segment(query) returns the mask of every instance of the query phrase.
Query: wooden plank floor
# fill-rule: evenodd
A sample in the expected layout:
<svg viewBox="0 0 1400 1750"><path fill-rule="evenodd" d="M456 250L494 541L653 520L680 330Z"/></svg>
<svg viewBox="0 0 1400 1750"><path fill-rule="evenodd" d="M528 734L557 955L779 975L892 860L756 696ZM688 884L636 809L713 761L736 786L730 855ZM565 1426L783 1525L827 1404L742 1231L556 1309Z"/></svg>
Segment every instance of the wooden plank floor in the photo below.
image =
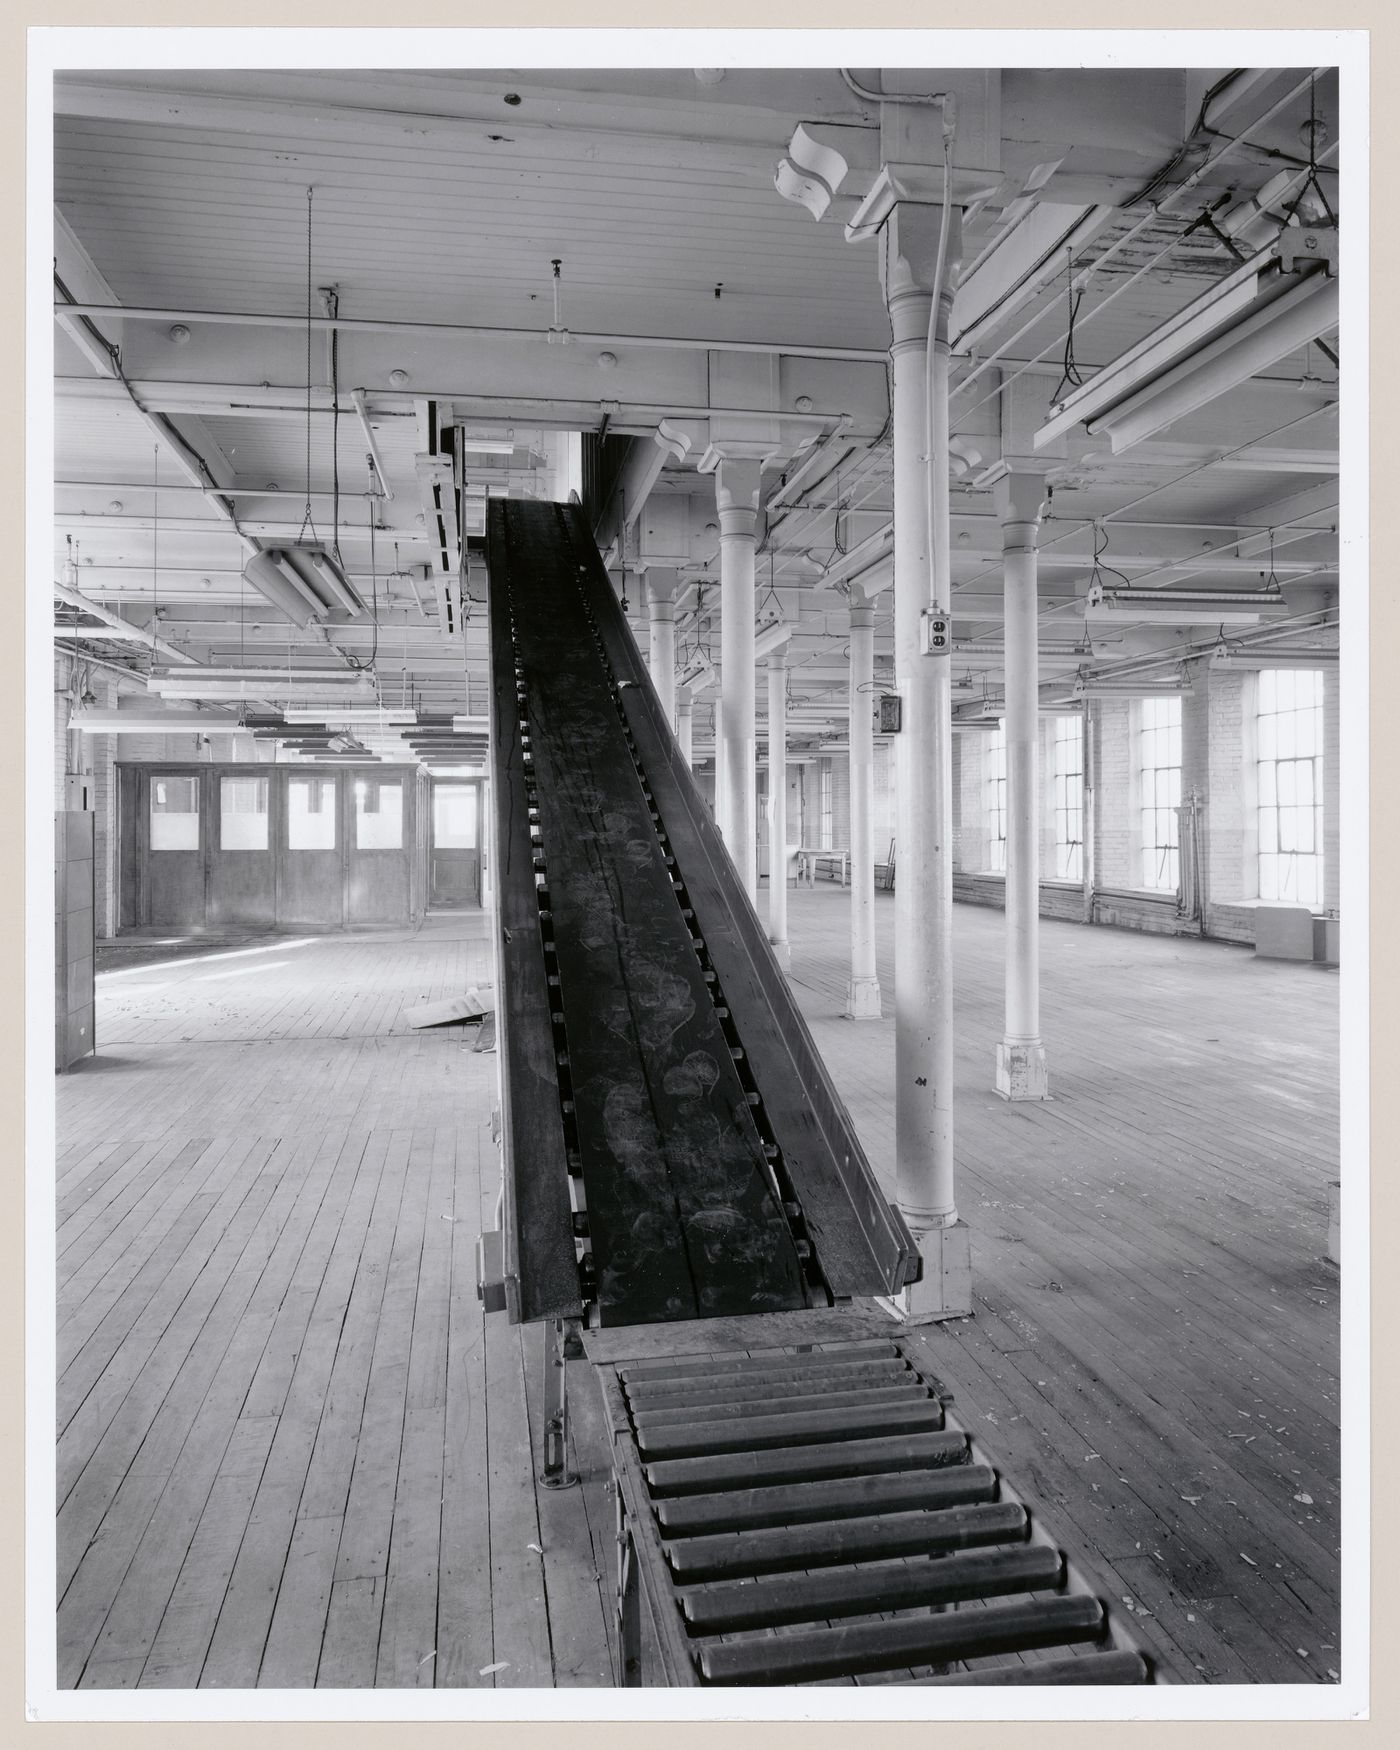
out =
<svg viewBox="0 0 1400 1750"><path fill-rule="evenodd" d="M991 1091L1003 1010L1003 914L965 905L955 912L956 1050L955 1111L959 1211L972 1229L975 1317L931 1328L923 1340L931 1367L953 1387L960 1413L1023 1488L1046 1502L1120 1582L1116 1601L1186 1681L1332 1682L1339 1671L1339 1514L1338 1271L1325 1260L1328 1180L1337 1177L1339 1116L1336 971L1258 959L1247 949L1046 921L1042 925L1042 1021L1053 1099L1009 1105ZM789 896L795 989L878 1174L893 1196L893 1025L842 1019L848 965L848 896L821 887ZM893 895L877 894L878 968L888 1014L893 996Z"/></svg>
<svg viewBox="0 0 1400 1750"><path fill-rule="evenodd" d="M130 968L99 982L98 1055L59 1082L59 1681L87 1686L573 1685L615 1682L607 1453L587 1364L573 1363L575 1461L584 1487L556 1494L537 1488L541 1332L483 1318L474 1290L474 1239L493 1216L498 1174L489 1129L496 1059L472 1052L473 1028L409 1029L401 1011L490 978L481 919L442 915L420 930L258 945L255 951ZM1336 976L1209 944L1045 925L1044 1020L1054 1100L1008 1107L989 1091L1001 1001L1001 914L957 908L959 1205L973 1228L977 1315L920 1337L967 1423L1102 1561L1144 1640L1168 1653L1185 1681L1325 1681L1337 1670L1337 1275L1321 1260L1337 1137ZM878 1170L889 1178L893 1025L842 1020L848 896L824 889L792 895L795 987ZM882 980L891 978L893 900L878 896Z"/></svg>
<svg viewBox="0 0 1400 1750"><path fill-rule="evenodd" d="M493 1219L499 1176L490 1130L496 1058L474 1052L472 1026L412 1031L402 1011L491 979L484 919L468 914L431 916L420 931L218 947L208 956L131 967L100 981L99 1052L59 1083L58 1661L63 1686L611 1685L608 1467L600 1440L574 1454L586 1487L537 1495L528 1414L543 1370L541 1332L485 1320L475 1292L475 1238Z"/></svg>

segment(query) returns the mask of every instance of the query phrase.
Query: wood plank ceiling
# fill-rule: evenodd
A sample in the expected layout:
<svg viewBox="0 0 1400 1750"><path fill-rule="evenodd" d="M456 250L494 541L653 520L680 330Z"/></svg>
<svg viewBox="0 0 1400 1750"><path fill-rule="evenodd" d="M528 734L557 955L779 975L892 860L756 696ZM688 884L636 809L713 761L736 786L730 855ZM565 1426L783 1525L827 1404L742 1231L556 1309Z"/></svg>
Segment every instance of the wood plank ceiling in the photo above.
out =
<svg viewBox="0 0 1400 1750"><path fill-rule="evenodd" d="M845 661L845 602L820 576L839 549L889 518L891 500L883 352L889 338L872 243L858 246L774 192L773 171L799 122L875 123L835 69L733 69L713 87L681 69L390 72L310 70L71 73L57 81L54 188L61 247L78 300L179 313L159 320L103 319L136 399L204 457L247 532L266 544L296 537L309 485L318 535L338 539L348 570L378 604L377 619L297 633L241 580L241 546L225 515L196 490L126 392L59 330L55 566L76 539L83 590L144 625L159 605L163 637L216 664L259 652L331 665L379 651L384 702L461 712L482 696L486 648L476 628L445 625L415 467L428 400L517 449L510 462L479 456L474 477L515 494L547 491L562 478L563 429L593 429L612 406L615 430L649 432L669 410L690 416L712 404L713 343L842 349L848 361L779 360L781 407L805 395L829 421L801 429L806 442L848 414L849 452L776 530L758 564L801 620L793 647L795 696L839 694L829 675ZM1200 215L1225 212L1303 157L1298 128L1320 114L1325 182L1335 203L1336 81L1295 69L1224 83L1224 71L1133 72L1007 70L1000 79L1001 183L967 218L963 265L968 269L1038 198L1116 208L1072 267L1102 262L1075 314L1074 359L1087 377L1235 267L1232 250ZM1317 571L1299 612L1336 604L1336 365L1313 346L1119 457L1079 440L1053 476L1056 554L1082 555L1082 566L1046 568L1057 589L1042 636L1063 640L1084 626L1058 599L1087 586L1098 520L1119 555L1165 565L1289 512L1318 530L1288 552ZM1000 587L996 525L984 469L997 458L1011 396L1048 392L1064 374L1070 292L1067 262L979 357L955 358L952 429L978 457L953 483L956 636L999 638L999 616L971 612ZM694 470L701 445L665 470L657 492L686 495L693 538L682 573L703 587L718 580L711 481ZM200 311L293 318L325 309L321 288L334 288L338 317L386 324L383 332L342 328L338 342L339 418L330 417L330 341L299 327L199 320ZM350 391L362 388L392 499L368 499L367 442ZM681 649L707 641L716 590L682 597ZM562 327L619 340L545 347L559 260ZM861 75L912 90L938 89L937 71ZM878 596L877 650L889 650L891 596ZM1229 111L1201 132L1213 91ZM1000 663L977 664L995 693ZM128 645L122 660L141 671L145 654Z"/></svg>

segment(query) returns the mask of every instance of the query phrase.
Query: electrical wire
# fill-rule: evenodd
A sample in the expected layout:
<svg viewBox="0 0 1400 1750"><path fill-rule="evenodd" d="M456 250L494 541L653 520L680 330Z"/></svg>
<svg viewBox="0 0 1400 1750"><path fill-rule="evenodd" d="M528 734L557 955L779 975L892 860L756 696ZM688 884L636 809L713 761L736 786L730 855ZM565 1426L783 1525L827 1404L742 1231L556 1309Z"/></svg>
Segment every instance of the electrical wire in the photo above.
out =
<svg viewBox="0 0 1400 1750"><path fill-rule="evenodd" d="M318 539L312 511L311 465L312 453L312 326L313 322L312 251L312 224L314 187L308 186L306 193L306 253L305 408L305 501L303 521L297 539L303 540L309 526L313 539Z"/></svg>
<svg viewBox="0 0 1400 1750"><path fill-rule="evenodd" d="M158 509L158 479L159 445L153 448L152 557L152 642L148 649L148 672L154 668L155 644L159 622L159 593L158 548L159 532Z"/></svg>
<svg viewBox="0 0 1400 1750"><path fill-rule="evenodd" d="M1085 293L1083 285L1076 292L1073 281L1073 251L1067 247L1067 286L1068 318L1062 357L1062 371L1060 380L1050 398L1052 404L1057 403L1066 387L1077 388L1083 385L1083 377L1076 362L1074 351L1075 324L1079 306Z"/></svg>
<svg viewBox="0 0 1400 1750"><path fill-rule="evenodd" d="M1241 134L1232 139L1165 197L1083 271L1082 281L1086 286L1097 272L1143 230L1162 217L1164 208L1194 187L1206 173L1248 142L1249 135L1259 129L1311 85L1316 75L1311 73L1308 80L1300 81ZM979 363L952 389L950 394L963 395L1006 351L1045 318L1038 310L991 356ZM1176 237L1090 311L1083 322L1092 321L1179 245L1180 237ZM993 391L963 411L963 418L998 395L1051 352L1058 341L1052 340Z"/></svg>

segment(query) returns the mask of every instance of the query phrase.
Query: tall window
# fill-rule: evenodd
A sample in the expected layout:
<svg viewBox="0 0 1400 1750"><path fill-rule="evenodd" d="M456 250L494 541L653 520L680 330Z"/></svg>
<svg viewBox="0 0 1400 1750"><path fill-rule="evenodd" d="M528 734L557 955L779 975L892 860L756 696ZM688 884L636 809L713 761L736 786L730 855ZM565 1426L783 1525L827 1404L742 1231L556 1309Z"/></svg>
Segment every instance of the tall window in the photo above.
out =
<svg viewBox="0 0 1400 1750"><path fill-rule="evenodd" d="M1064 880L1080 880L1082 876L1083 733L1083 719L1078 716L1057 716L1054 720L1053 768L1053 806L1056 853L1056 878Z"/></svg>
<svg viewBox="0 0 1400 1750"><path fill-rule="evenodd" d="M1259 896L1313 907L1321 904L1323 885L1323 808L1322 785L1323 735L1323 678L1321 670L1262 670L1258 684Z"/></svg>
<svg viewBox="0 0 1400 1750"><path fill-rule="evenodd" d="M1005 719L998 721L996 732L988 738L986 745L984 809L988 836L988 867L991 871L1004 873L1006 869L1006 742Z"/></svg>
<svg viewBox="0 0 1400 1750"><path fill-rule="evenodd" d="M830 850L833 845L833 772L830 760L823 760L819 768L819 849Z"/></svg>
<svg viewBox="0 0 1400 1750"><path fill-rule="evenodd" d="M1181 782L1181 698L1145 698L1140 702L1139 783L1143 887L1154 890L1175 891L1179 880L1178 818Z"/></svg>

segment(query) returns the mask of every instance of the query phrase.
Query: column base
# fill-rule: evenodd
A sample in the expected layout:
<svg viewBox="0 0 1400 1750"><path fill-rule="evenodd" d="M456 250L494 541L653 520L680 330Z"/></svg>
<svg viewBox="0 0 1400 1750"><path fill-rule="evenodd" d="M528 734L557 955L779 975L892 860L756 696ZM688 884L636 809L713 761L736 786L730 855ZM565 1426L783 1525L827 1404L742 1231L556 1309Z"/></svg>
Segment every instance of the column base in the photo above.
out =
<svg viewBox="0 0 1400 1750"><path fill-rule="evenodd" d="M788 940L775 941L770 939L769 945L780 968L785 972L791 971L791 946Z"/></svg>
<svg viewBox="0 0 1400 1750"><path fill-rule="evenodd" d="M877 977L850 980L847 988L846 1017L857 1020L880 1020L882 1016L881 989Z"/></svg>
<svg viewBox="0 0 1400 1750"><path fill-rule="evenodd" d="M1006 1100L1044 1100L1049 1097L1045 1050L1041 1043L1012 1042L1004 1040L997 1044L995 1091Z"/></svg>
<svg viewBox="0 0 1400 1750"><path fill-rule="evenodd" d="M877 1297L883 1309L900 1322L918 1324L970 1316L972 1312L972 1282L969 1227L959 1219L953 1225L929 1230L915 1235L923 1265L923 1275L919 1281L906 1287L897 1297Z"/></svg>

